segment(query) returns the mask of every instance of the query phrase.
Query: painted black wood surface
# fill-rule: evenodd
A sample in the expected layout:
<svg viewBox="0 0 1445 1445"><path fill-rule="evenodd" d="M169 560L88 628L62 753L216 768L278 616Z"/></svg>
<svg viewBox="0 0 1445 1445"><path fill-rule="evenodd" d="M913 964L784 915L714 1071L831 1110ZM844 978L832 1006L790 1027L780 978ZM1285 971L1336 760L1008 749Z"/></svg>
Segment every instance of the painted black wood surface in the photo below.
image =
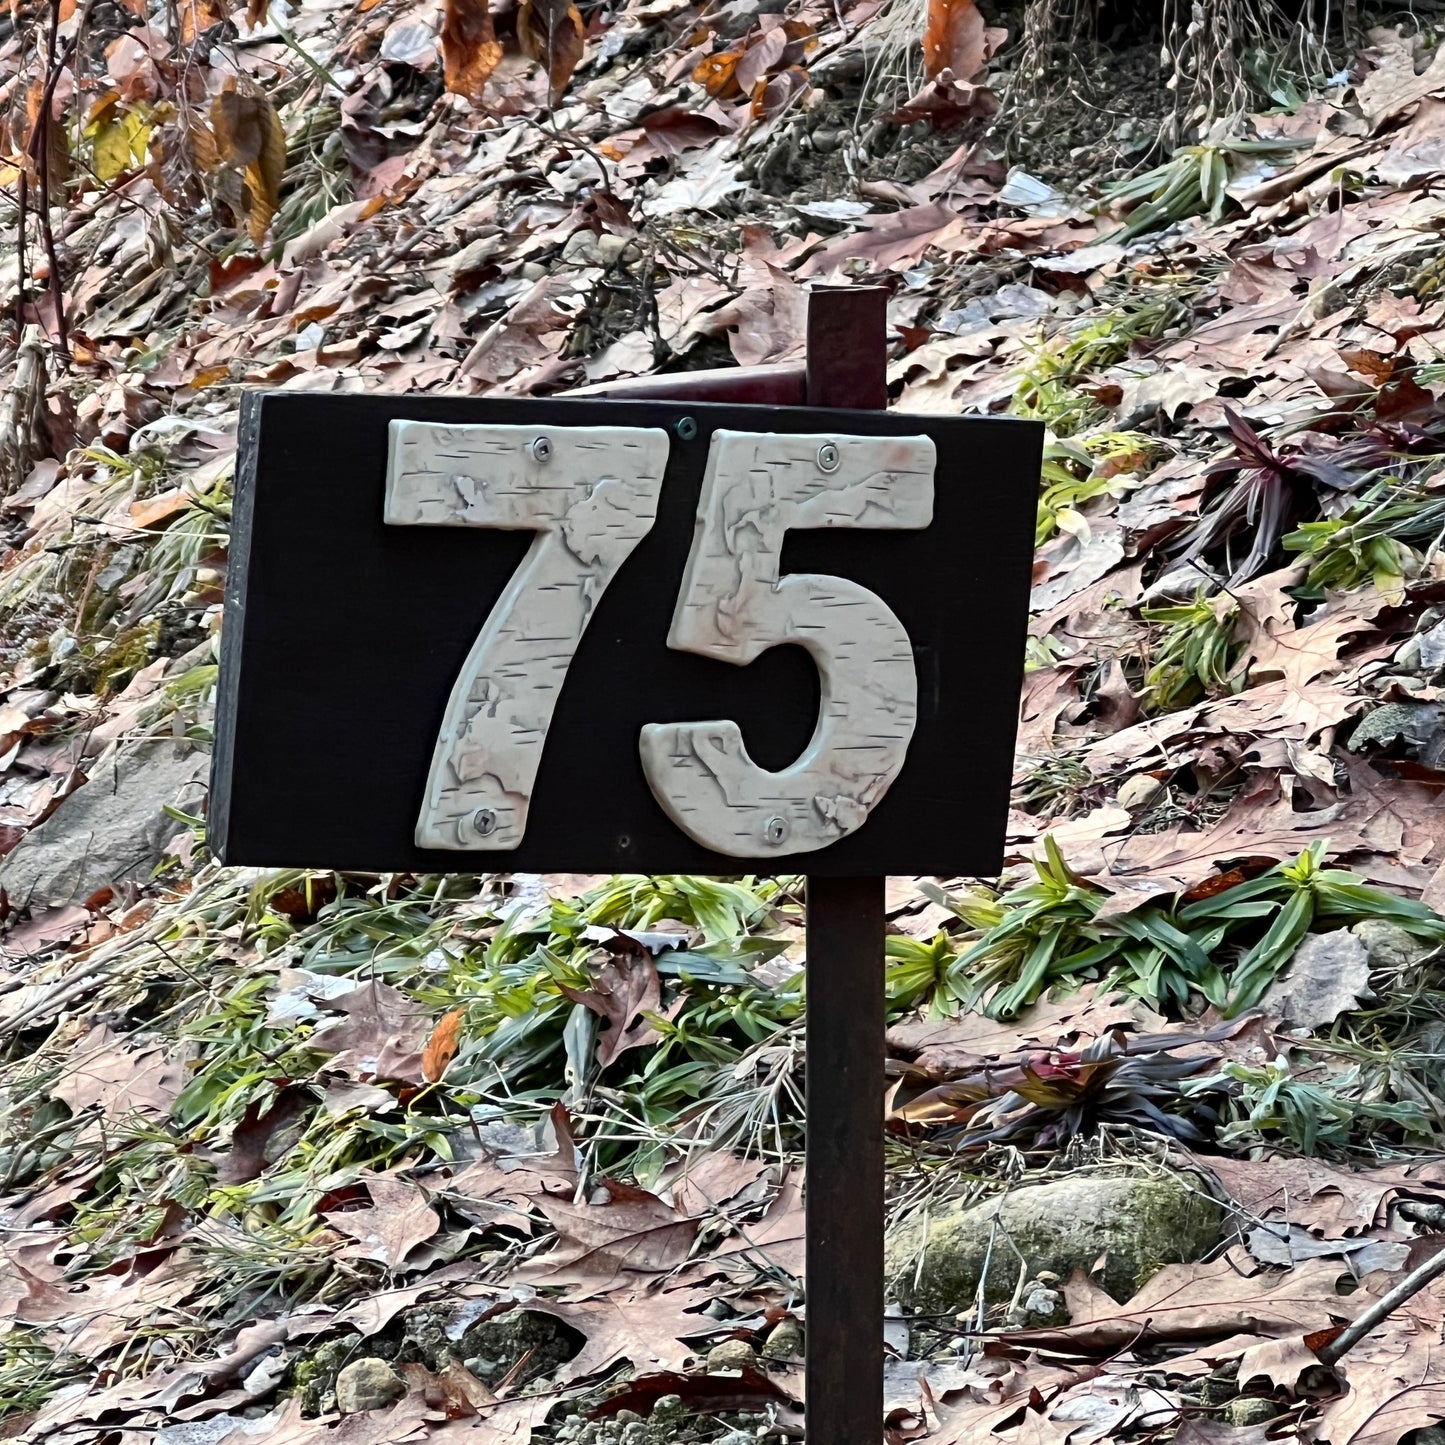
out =
<svg viewBox="0 0 1445 1445"><path fill-rule="evenodd" d="M996 872L1005 821L1025 632L1042 428L1026 422L807 409L647 401L426 398L270 393L245 398L229 573L209 829L212 848L228 864L320 866L362 870L673 872L805 871L812 875ZM919 675L919 719L903 771L860 831L819 852L739 860L700 847L672 826L646 786L636 744L643 723L735 718L757 763L779 769L803 751L815 725L819 690L814 664L799 647L776 648L745 669L667 648L666 635L681 582L710 435L715 427L754 431L931 435L938 449L934 524L922 532L823 530L789 534L783 570L840 574L876 591L901 619L913 640ZM530 542L530 533L384 525L381 513L390 419L466 423L662 426L674 436L657 521L608 588L577 651L551 725L522 846L507 853L420 850L411 839L443 708L465 655ZM674 426L684 416L696 421L696 437L680 440Z"/></svg>

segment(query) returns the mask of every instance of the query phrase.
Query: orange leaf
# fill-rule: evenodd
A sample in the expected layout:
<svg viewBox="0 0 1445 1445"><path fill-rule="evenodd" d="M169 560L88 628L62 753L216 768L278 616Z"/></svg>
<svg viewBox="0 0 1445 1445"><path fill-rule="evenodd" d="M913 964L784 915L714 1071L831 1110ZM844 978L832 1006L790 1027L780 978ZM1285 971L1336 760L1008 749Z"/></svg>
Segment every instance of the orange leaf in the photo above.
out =
<svg viewBox="0 0 1445 1445"><path fill-rule="evenodd" d="M701 84L710 96L721 99L726 99L738 94L740 89L735 76L736 68L744 53L740 50L724 52L703 58L694 69L692 77L697 83Z"/></svg>
<svg viewBox="0 0 1445 1445"><path fill-rule="evenodd" d="M809 88L808 74L802 67L793 66L771 78L757 81L751 92L751 114L754 119L768 118L779 113L798 95Z"/></svg>
<svg viewBox="0 0 1445 1445"><path fill-rule="evenodd" d="M149 528L172 517L186 508L192 499L190 493L183 487L162 492L151 498L133 503L129 509L130 522L137 528Z"/></svg>
<svg viewBox="0 0 1445 1445"><path fill-rule="evenodd" d="M517 29L519 43L524 54L543 63L548 73L551 103L556 105L584 52L585 26L577 7L566 0L524 0L518 12Z"/></svg>
<svg viewBox="0 0 1445 1445"><path fill-rule="evenodd" d="M444 22L441 34L446 90L463 96L474 104L479 104L486 83L502 57L502 45L497 41L487 0L446 0Z"/></svg>
<svg viewBox="0 0 1445 1445"><path fill-rule="evenodd" d="M211 121L220 161L245 171L248 230L258 248L279 205L279 191L285 168L286 152L285 133L275 109L260 87L248 79L231 77L211 105Z"/></svg>
<svg viewBox="0 0 1445 1445"><path fill-rule="evenodd" d="M968 81L984 67L988 54L985 21L974 0L928 0L926 29L922 40L926 74L930 80L948 68L958 80Z"/></svg>
<svg viewBox="0 0 1445 1445"><path fill-rule="evenodd" d="M422 1054L422 1074L428 1082L435 1082L441 1079L448 1065L456 1055L459 1045L463 1013L462 1009L455 1009L444 1015L436 1025Z"/></svg>
<svg viewBox="0 0 1445 1445"><path fill-rule="evenodd" d="M181 0L179 14L182 44L190 45L212 28L227 20L227 12L220 0ZM254 30L256 22L251 23Z"/></svg>

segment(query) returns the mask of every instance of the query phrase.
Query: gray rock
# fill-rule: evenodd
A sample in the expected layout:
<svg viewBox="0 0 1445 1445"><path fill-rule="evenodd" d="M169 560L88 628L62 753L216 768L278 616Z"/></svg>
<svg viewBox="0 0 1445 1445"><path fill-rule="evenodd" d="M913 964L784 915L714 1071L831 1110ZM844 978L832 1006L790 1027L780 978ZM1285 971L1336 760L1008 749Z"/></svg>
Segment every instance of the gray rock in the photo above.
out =
<svg viewBox="0 0 1445 1445"><path fill-rule="evenodd" d="M1365 947L1371 969L1394 973L1404 972L1414 967L1432 950L1428 944L1416 938L1399 926L1384 919L1366 919L1354 925L1350 931Z"/></svg>
<svg viewBox="0 0 1445 1445"><path fill-rule="evenodd" d="M1281 1407L1273 1401L1257 1397L1239 1397L1228 1402L1223 1409L1224 1418L1232 1426L1242 1428L1264 1424L1277 1418L1282 1412Z"/></svg>
<svg viewBox="0 0 1445 1445"><path fill-rule="evenodd" d="M1370 997L1371 968L1367 945L1359 937L1342 928L1326 933L1308 935L1301 941L1286 970L1272 982L1258 1003L1267 1015L1278 1014L1288 1025L1310 1029L1331 1023L1341 1014L1356 1009L1358 1000Z"/></svg>
<svg viewBox="0 0 1445 1445"><path fill-rule="evenodd" d="M762 1348L762 1357L772 1360L784 1360L800 1357L803 1353L804 1338L802 1328L798 1321L790 1317L779 1321L769 1334Z"/></svg>
<svg viewBox="0 0 1445 1445"><path fill-rule="evenodd" d="M373 1357L364 1357L347 1364L337 1375L335 1389L338 1410L345 1415L385 1408L403 1395L407 1388L405 1379L383 1360Z"/></svg>
<svg viewBox="0 0 1445 1445"><path fill-rule="evenodd" d="M194 813L200 806L210 758L168 738L141 742L102 757L88 781L67 798L47 820L29 833L0 864L0 884L13 906L42 906L81 902L105 886L127 879L144 879L159 862L164 846L183 826L163 811L168 804Z"/></svg>
<svg viewBox="0 0 1445 1445"><path fill-rule="evenodd" d="M712 1347L707 1356L706 1362L708 1373L720 1371L740 1371L745 1368L757 1369L758 1358L751 1344L743 1340L726 1340Z"/></svg>
<svg viewBox="0 0 1445 1445"><path fill-rule="evenodd" d="M1132 813L1140 813L1146 811L1160 799L1166 790L1165 784L1145 772L1130 777L1119 787L1116 799L1118 806Z"/></svg>
<svg viewBox="0 0 1445 1445"><path fill-rule="evenodd" d="M1221 1211L1190 1176L1167 1174L1088 1174L1015 1189L1000 1197L966 1207L957 1204L912 1217L887 1240L886 1272L892 1294L915 1313L950 1314L973 1309L987 1261L985 1297L990 1306L1012 1300L1022 1265L1030 1278L1054 1276L1065 1283L1076 1270L1090 1272L1102 1255L1104 1267L1092 1276L1113 1298L1124 1302L1165 1264L1198 1260L1220 1240ZM1061 1298L1057 1317L1065 1316Z"/></svg>

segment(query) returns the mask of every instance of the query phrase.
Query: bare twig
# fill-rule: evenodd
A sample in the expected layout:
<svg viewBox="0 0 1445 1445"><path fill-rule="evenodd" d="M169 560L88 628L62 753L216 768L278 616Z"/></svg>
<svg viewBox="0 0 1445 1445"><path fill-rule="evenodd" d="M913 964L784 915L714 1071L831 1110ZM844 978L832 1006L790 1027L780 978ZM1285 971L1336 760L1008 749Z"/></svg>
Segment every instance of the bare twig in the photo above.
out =
<svg viewBox="0 0 1445 1445"><path fill-rule="evenodd" d="M1433 1280L1445 1274L1445 1247L1413 1271L1359 1316L1335 1338L1314 1351L1323 1364L1332 1366L1369 1334L1376 1326Z"/></svg>

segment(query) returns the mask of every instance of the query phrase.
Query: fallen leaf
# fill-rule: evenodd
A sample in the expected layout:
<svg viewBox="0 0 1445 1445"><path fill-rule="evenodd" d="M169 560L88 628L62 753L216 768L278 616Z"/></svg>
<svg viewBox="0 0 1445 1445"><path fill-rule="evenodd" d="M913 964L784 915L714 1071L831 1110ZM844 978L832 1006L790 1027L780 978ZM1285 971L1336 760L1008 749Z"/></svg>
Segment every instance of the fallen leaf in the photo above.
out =
<svg viewBox="0 0 1445 1445"><path fill-rule="evenodd" d="M608 1179L600 1182L609 1199L604 1204L575 1204L558 1196L538 1195L534 1202L558 1232L557 1247L523 1270L526 1277L540 1283L579 1285L583 1297L637 1283L637 1277L668 1272L686 1260L698 1233L699 1219L683 1216L652 1193Z"/></svg>
<svg viewBox="0 0 1445 1445"><path fill-rule="evenodd" d="M259 247L279 206L279 192L286 165L286 137L273 103L255 82L243 77L228 77L225 89L215 97L210 110L211 125L220 161L244 172L248 230L253 243Z"/></svg>
<svg viewBox="0 0 1445 1445"><path fill-rule="evenodd" d="M984 66L987 56L986 23L974 0L928 0L923 45L925 72L929 79L934 79L946 68L962 81L971 80Z"/></svg>
<svg viewBox="0 0 1445 1445"><path fill-rule="evenodd" d="M594 971L592 988L583 990L566 985L561 986L565 995L603 1018L608 1026L598 1037L596 1056L599 1066L605 1068L626 1050L655 1042L658 1036L652 1025L644 1021L634 1026L638 1014L659 1011L661 999L660 980L651 954L642 946L634 944L625 951L610 952Z"/></svg>
<svg viewBox="0 0 1445 1445"><path fill-rule="evenodd" d="M1207 1264L1164 1265L1124 1306L1119 1304L1079 1271L1064 1287L1071 1323L1060 1327L1017 1331L1010 1337L1016 1343L1107 1352L1146 1340L1185 1340L1213 1334L1244 1333L1275 1335L1322 1328L1336 1320L1349 1320L1370 1302L1358 1293L1349 1296L1339 1293L1340 1262L1309 1260L1284 1273L1259 1271L1243 1251L1234 1250Z"/></svg>
<svg viewBox="0 0 1445 1445"><path fill-rule="evenodd" d="M744 1367L738 1375L683 1374L675 1372L659 1372L637 1376L591 1412L591 1419L613 1418L623 1409L649 1416L658 1399L668 1395L678 1395L694 1413L703 1414L756 1408L759 1401L791 1402L791 1397L774 1382L758 1370Z"/></svg>
<svg viewBox="0 0 1445 1445"><path fill-rule="evenodd" d="M585 24L576 6L567 0L522 0L517 15L517 33L523 54L542 63L548 74L551 104L555 106L566 89L572 75L582 57L585 44Z"/></svg>
<svg viewBox="0 0 1445 1445"><path fill-rule="evenodd" d="M441 1220L422 1189L414 1183L390 1177L370 1176L363 1180L372 1201L371 1207L355 1210L327 1211L323 1216L332 1228L354 1241L340 1252L343 1257L376 1260L391 1270L401 1269L412 1250L434 1236L441 1227Z"/></svg>
<svg viewBox="0 0 1445 1445"><path fill-rule="evenodd" d="M1329 1405L1314 1428L1314 1439L1334 1445L1396 1445L1411 1432L1445 1420L1445 1352L1436 1329L1412 1327L1409 1321L1393 1315L1340 1361L1334 1368L1347 1382L1349 1392Z"/></svg>
<svg viewBox="0 0 1445 1445"><path fill-rule="evenodd" d="M303 1087L291 1086L280 1090L268 1100L252 1101L232 1131L231 1148L220 1160L217 1171L217 1183L224 1185L235 1185L248 1182L260 1176L267 1167L282 1156L300 1136L315 1098L311 1090Z"/></svg>
<svg viewBox="0 0 1445 1445"><path fill-rule="evenodd" d="M496 38L488 0L446 0L443 26L441 34L444 68L445 87L449 92L460 95L475 105L479 104L487 82L501 60L504 48Z"/></svg>
<svg viewBox="0 0 1445 1445"><path fill-rule="evenodd" d="M435 1082L441 1079L447 1067L456 1054L459 1046L460 1034L464 1013L463 1009L455 1009L444 1015L434 1029L422 1053L422 1076L429 1082Z"/></svg>

